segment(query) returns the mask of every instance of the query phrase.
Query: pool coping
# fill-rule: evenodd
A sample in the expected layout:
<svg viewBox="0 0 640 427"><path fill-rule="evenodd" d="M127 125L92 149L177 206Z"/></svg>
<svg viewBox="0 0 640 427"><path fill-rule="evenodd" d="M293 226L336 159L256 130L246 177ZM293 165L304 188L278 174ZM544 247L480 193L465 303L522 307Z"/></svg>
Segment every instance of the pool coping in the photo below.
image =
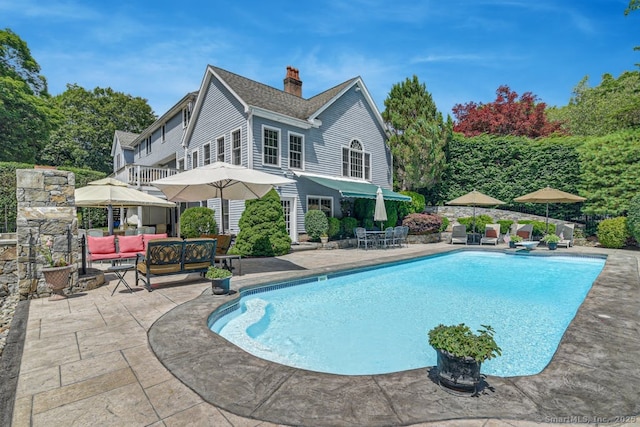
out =
<svg viewBox="0 0 640 427"><path fill-rule="evenodd" d="M433 380L431 367L383 375L344 376L307 371L270 362L251 355L208 329L206 320L214 309L238 297L220 297L212 295L210 290L164 314L148 331L149 344L161 363L175 376L209 403L242 417L289 425L358 426L406 425L424 422L476 418L493 418L547 422L624 422L624 417L640 414L640 400L635 385L640 379L640 374L633 356L640 354L640 283L636 258L616 253L608 254L606 264L564 335L549 365L539 375L504 378L487 376L482 393L474 398L455 397L441 390ZM258 279L233 278L234 289L377 265L376 260L302 271L281 273ZM404 261L432 254L471 249L447 248L398 257L388 262Z"/></svg>

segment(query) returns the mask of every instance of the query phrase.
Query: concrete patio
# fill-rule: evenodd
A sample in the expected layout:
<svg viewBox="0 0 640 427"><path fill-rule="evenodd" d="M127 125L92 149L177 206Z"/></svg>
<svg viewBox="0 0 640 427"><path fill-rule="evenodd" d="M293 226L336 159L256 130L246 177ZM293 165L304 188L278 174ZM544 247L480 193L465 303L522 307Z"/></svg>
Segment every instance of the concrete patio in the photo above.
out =
<svg viewBox="0 0 640 427"><path fill-rule="evenodd" d="M21 304L14 320L23 337L13 338L15 365L19 366L12 420L14 426L124 425L137 426L262 426L285 425L329 426L443 425L484 426L536 425L540 423L640 425L640 394L637 385L640 380L640 287L637 252L576 247L558 252L610 255L606 266L565 335L551 364L539 376L486 379L489 386L478 398L455 398L442 391L429 377L429 368L380 376L345 377L313 373L271 363L246 354L219 337L206 334L206 314L231 297L212 297L209 282L195 276L172 276L159 281L159 288L150 293L138 287L132 295L121 285L112 298L115 276L106 275L112 282L101 288L72 296L64 301L33 300ZM281 257L242 260L243 275L232 278L233 289L260 283L462 248L439 243L384 250L335 249L297 252ZM127 280L133 285L133 273L127 273ZM1 395L2 401L14 396ZM23 352L14 350L23 344Z"/></svg>

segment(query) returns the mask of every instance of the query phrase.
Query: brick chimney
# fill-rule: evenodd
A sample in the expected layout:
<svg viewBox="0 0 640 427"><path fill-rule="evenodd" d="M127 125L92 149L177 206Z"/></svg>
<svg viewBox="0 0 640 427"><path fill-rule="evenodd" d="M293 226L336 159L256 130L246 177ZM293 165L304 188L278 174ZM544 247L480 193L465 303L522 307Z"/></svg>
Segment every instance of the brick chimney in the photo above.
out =
<svg viewBox="0 0 640 427"><path fill-rule="evenodd" d="M284 91L295 96L302 97L302 82L299 78L299 70L290 66L287 66L287 72L286 76L284 80Z"/></svg>

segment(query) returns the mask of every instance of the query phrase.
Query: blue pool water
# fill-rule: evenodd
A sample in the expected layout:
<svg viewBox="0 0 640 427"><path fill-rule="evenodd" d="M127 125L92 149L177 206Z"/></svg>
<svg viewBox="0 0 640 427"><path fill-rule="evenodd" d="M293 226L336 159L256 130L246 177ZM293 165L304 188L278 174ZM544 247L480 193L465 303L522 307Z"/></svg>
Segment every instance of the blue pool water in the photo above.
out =
<svg viewBox="0 0 640 427"><path fill-rule="evenodd" d="M463 251L330 278L323 277L313 282L242 296L238 308L218 318L213 312L209 327L214 331L253 355L286 365L316 371L347 375L382 374L436 365L436 352L428 344L428 331L439 324L466 323L475 330L483 324L491 325L496 331L495 337L503 356L485 362L482 369L485 374L501 376L533 375L540 372L550 361L562 336L604 265L604 259L562 256L547 257Z"/></svg>

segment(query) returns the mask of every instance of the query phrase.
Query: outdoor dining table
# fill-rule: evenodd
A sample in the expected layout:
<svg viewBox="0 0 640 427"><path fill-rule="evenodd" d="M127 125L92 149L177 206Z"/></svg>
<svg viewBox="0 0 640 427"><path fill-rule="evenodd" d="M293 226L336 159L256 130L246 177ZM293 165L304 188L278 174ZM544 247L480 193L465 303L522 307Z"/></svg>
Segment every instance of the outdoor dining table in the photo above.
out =
<svg viewBox="0 0 640 427"><path fill-rule="evenodd" d="M385 235L385 231L373 230L366 230L366 235L368 239L371 238L374 242L374 246L379 248L380 244L380 238Z"/></svg>

